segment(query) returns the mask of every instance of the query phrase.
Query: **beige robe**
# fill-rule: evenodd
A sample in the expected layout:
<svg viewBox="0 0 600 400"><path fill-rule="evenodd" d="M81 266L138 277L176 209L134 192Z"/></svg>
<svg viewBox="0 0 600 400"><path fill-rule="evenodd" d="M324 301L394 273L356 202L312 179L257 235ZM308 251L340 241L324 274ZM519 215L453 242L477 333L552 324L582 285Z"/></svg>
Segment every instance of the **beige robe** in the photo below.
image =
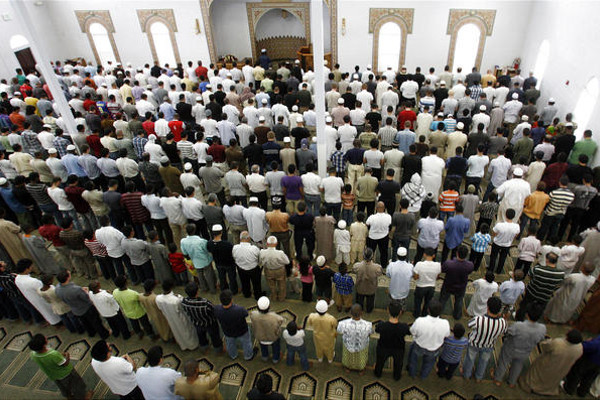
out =
<svg viewBox="0 0 600 400"><path fill-rule="evenodd" d="M559 386L561 381L568 373L570 369L583 353L583 348L581 344L572 344L568 342L563 338L545 340L540 344L542 352L540 356L535 359L525 374L520 377L519 382L520 387L526 392L539 394L556 396L560 394Z"/></svg>
<svg viewBox="0 0 600 400"><path fill-rule="evenodd" d="M313 328L313 340L315 347L316 355L318 359L322 359L324 355L329 361L333 360L334 354L335 344L337 333L337 327L338 323L336 318L326 312L323 316L317 313L310 313L305 326Z"/></svg>
<svg viewBox="0 0 600 400"><path fill-rule="evenodd" d="M19 226L8 220L0 219L0 241L8 253L15 264L22 258L31 258L31 255L27 251L22 242L19 233L21 230Z"/></svg>
<svg viewBox="0 0 600 400"><path fill-rule="evenodd" d="M139 296L139 300L142 305L146 311L150 320L153 324L162 340L166 342L170 340L172 336L170 328L168 323L162 313L158 308L156 304L156 294L153 293L149 295L141 294Z"/></svg>
<svg viewBox="0 0 600 400"><path fill-rule="evenodd" d="M316 244L316 255L318 256L322 255L329 261L334 261L335 255L333 241L333 235L336 223L334 218L331 216L319 217L314 218L314 225Z"/></svg>

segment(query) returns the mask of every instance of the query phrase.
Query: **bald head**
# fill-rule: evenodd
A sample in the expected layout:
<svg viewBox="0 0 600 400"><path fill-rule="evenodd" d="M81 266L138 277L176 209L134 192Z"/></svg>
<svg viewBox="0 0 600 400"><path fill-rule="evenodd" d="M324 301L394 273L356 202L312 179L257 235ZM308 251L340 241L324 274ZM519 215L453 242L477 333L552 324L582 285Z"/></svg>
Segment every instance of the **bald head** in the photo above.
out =
<svg viewBox="0 0 600 400"><path fill-rule="evenodd" d="M582 273L586 274L584 275L589 275L593 273L595 269L595 267L593 263L589 261L585 261L582 266L581 269Z"/></svg>
<svg viewBox="0 0 600 400"><path fill-rule="evenodd" d="M376 211L380 213L385 211L385 205L382 201L378 201L376 205Z"/></svg>
<svg viewBox="0 0 600 400"><path fill-rule="evenodd" d="M250 242L250 236L248 231L244 231L240 233L240 241L243 242Z"/></svg>

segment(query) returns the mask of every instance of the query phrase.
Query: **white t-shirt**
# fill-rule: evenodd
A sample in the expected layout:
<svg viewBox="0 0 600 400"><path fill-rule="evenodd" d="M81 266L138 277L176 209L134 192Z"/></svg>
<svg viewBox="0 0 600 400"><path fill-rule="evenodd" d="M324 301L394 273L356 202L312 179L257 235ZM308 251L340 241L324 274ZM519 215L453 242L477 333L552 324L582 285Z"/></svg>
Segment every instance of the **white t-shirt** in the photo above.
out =
<svg viewBox="0 0 600 400"><path fill-rule="evenodd" d="M436 351L443 345L445 337L449 336L451 334L450 330L450 326L448 321L439 317L425 316L416 319L410 328L410 332L413 337L415 342L418 346L430 351Z"/></svg>
<svg viewBox="0 0 600 400"><path fill-rule="evenodd" d="M496 245L503 247L510 247L514 239L520 232L520 226L516 223L503 222L499 222L494 225L493 231L496 235L494 236L493 241Z"/></svg>
<svg viewBox="0 0 600 400"><path fill-rule="evenodd" d="M266 187L265 177L259 174L253 173L246 177L246 182L250 191L256 193L266 191L267 185Z"/></svg>
<svg viewBox="0 0 600 400"><path fill-rule="evenodd" d="M306 173L301 176L303 186L305 194L312 195L320 195L320 191L319 189L321 182L321 178L317 174L310 172L312 173Z"/></svg>
<svg viewBox="0 0 600 400"><path fill-rule="evenodd" d="M383 238L389 234L389 229L392 223L392 219L389 213L384 212L374 214L368 217L366 224L369 228L369 238L374 240L378 240Z"/></svg>
<svg viewBox="0 0 600 400"><path fill-rule="evenodd" d="M288 329L285 329L282 335L287 344L294 347L298 347L303 345L304 344L304 340L305 334L304 330L298 330L294 336L290 336L290 335L287 330Z"/></svg>
<svg viewBox="0 0 600 400"><path fill-rule="evenodd" d="M429 261L419 261L415 266L413 272L419 276L418 280L416 280L416 287L434 287L437 277L441 272L441 265L439 262Z"/></svg>
<svg viewBox="0 0 600 400"><path fill-rule="evenodd" d="M384 157L384 155L381 151L377 150L369 150L364 152L364 158L366 161L366 166L371 168L374 169L380 169L382 168L381 161Z"/></svg>
<svg viewBox="0 0 600 400"><path fill-rule="evenodd" d="M136 376L137 383L146 399L178 400L182 397L174 395L175 382L182 374L170 368L166 368L159 366L152 367L144 367L137 369Z"/></svg>
<svg viewBox="0 0 600 400"><path fill-rule="evenodd" d="M324 199L326 203L341 203L341 195L342 189L344 185L342 178L334 176L329 176L321 180L320 188L324 188Z"/></svg>
<svg viewBox="0 0 600 400"><path fill-rule="evenodd" d="M470 177L483 177L485 168L489 163L489 156L483 156L473 155L468 158L468 169L466 175Z"/></svg>
<svg viewBox="0 0 600 400"><path fill-rule="evenodd" d="M103 382L107 384L112 392L117 395L124 396L128 394L135 389L138 384L136 380L136 375L131 364L123 358L114 356L103 362L95 360L91 360L91 365L96 374L100 377Z"/></svg>

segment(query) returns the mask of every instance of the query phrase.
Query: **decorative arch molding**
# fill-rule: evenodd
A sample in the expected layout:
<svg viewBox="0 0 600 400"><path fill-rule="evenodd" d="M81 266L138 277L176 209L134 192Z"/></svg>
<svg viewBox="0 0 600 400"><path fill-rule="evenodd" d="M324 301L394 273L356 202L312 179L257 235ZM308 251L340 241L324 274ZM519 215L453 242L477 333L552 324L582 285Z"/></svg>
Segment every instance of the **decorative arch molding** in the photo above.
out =
<svg viewBox="0 0 600 400"><path fill-rule="evenodd" d="M168 29L172 47L176 62L181 63L180 55L175 34L178 30L173 9L138 9L137 12L138 18L142 32L147 34L153 59L155 61L159 60L154 41L150 28L153 23L160 22L164 24Z"/></svg>
<svg viewBox="0 0 600 400"><path fill-rule="evenodd" d="M407 35L412 34L414 14L414 9L386 8L369 8L369 33L373 34L372 58L373 70L378 72L379 35L381 27L388 22L396 23L401 29L401 46L397 69L398 71L405 62Z"/></svg>
<svg viewBox="0 0 600 400"><path fill-rule="evenodd" d="M211 62L215 62L218 58L212 30L211 12L210 12L212 3L216 0L199 0L202 14L202 18ZM338 48L338 15L337 8L338 0L323 0L329 9L331 33L330 41L331 45L332 63L337 62ZM310 42L310 18L308 18L308 29L306 29L306 34L309 44ZM277 8L287 8L285 7L277 6L272 3L264 3L264 7ZM252 37L251 39L253 55L255 54L255 41ZM286 2L285 5L288 6L296 4L292 2ZM249 16L249 27L251 24Z"/></svg>
<svg viewBox="0 0 600 400"><path fill-rule="evenodd" d="M256 44L256 37L255 33L256 27L259 21L264 14L273 9L282 9L292 14L296 17L303 23L305 32L306 42L307 46L311 42L310 21L310 6L308 2L298 3L290 3L286 2L270 3L246 3L249 26L250 39L253 59L257 59L259 56Z"/></svg>
<svg viewBox="0 0 600 400"><path fill-rule="evenodd" d="M120 56L115 42L114 35L115 30L109 10L76 10L74 11L82 32L86 34L96 61L97 65L102 65L101 60L94 41L89 29L91 24L98 23L104 27L108 33L108 36L116 61L121 62Z"/></svg>
<svg viewBox="0 0 600 400"><path fill-rule="evenodd" d="M492 35L496 14L496 10L472 9L451 9L449 13L448 25L447 30L447 34L451 36L447 65L453 68L453 64L457 38L459 30L466 24L473 24L479 28L480 32L480 36L478 50L475 65L480 70L485 45L486 37Z"/></svg>

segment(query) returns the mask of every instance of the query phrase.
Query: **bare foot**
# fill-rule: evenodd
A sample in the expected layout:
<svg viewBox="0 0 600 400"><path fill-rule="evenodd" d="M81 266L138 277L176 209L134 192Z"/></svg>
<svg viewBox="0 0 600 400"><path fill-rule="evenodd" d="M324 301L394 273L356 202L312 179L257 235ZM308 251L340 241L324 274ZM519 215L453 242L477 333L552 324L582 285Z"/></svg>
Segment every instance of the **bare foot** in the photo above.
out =
<svg viewBox="0 0 600 400"><path fill-rule="evenodd" d="M495 380L493 381L496 386L501 386L502 384L502 382Z"/></svg>

